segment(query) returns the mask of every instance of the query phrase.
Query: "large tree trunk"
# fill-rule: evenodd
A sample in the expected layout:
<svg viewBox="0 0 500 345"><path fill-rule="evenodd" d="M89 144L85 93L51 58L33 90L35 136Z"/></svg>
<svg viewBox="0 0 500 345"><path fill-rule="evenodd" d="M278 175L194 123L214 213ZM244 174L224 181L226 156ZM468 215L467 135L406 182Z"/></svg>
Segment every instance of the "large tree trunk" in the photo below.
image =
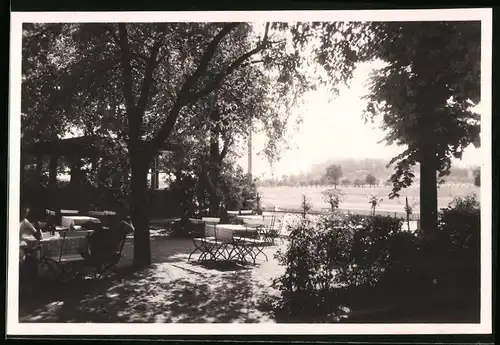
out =
<svg viewBox="0 0 500 345"><path fill-rule="evenodd" d="M424 234L429 235L435 234L437 230L437 210L438 206L437 201L437 187L436 170L431 162L426 162L424 161L420 163L420 211L421 229Z"/></svg>
<svg viewBox="0 0 500 345"><path fill-rule="evenodd" d="M418 273L420 277L419 279L423 284L423 286L431 287L436 276L435 267L436 269L436 250L440 250L434 244L433 238L437 232L437 185L436 170L434 162L435 157L430 149L426 154L424 154L420 163L420 218L421 232L423 236L422 251L423 256L421 266L422 270Z"/></svg>
<svg viewBox="0 0 500 345"><path fill-rule="evenodd" d="M434 235L437 230L437 211L438 207L437 198L437 183L435 157L433 151L430 147L423 155L422 160L420 163L420 212L421 230L424 235Z"/></svg>
<svg viewBox="0 0 500 345"><path fill-rule="evenodd" d="M215 217L219 217L220 213L220 206L221 200L218 189L219 181L220 170L220 166L215 162L216 163L211 166L210 177L209 177L211 181L209 201L209 210L210 216Z"/></svg>
<svg viewBox="0 0 500 345"><path fill-rule="evenodd" d="M41 155L37 156L36 167L36 174L37 182L40 184L42 182L43 166L43 157L44 156Z"/></svg>
<svg viewBox="0 0 500 345"><path fill-rule="evenodd" d="M219 217L220 199L219 190L218 192L220 169L220 161L221 161L219 144L220 126L219 122L220 120L220 115L216 107L210 114L210 118L212 122L213 126L210 132L210 142L209 165L209 169L208 176L210 184L209 191L209 212L211 217Z"/></svg>
<svg viewBox="0 0 500 345"><path fill-rule="evenodd" d="M137 267L145 267L151 265L151 256L149 230L148 207L148 189L147 176L149 165L149 161L139 152L131 153L131 157L132 175L131 179L132 213L132 220L135 228L134 239L134 265Z"/></svg>

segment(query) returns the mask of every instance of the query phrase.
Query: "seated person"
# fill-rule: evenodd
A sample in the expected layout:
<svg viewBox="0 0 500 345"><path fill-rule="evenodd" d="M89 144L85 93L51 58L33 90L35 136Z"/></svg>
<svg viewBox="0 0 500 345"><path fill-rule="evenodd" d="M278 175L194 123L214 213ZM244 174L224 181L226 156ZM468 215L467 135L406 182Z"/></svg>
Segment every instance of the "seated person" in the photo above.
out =
<svg viewBox="0 0 500 345"><path fill-rule="evenodd" d="M110 222L110 227L116 230L118 231L116 232L128 234L135 232L130 216L128 215L129 213L128 209L125 205L121 205L118 210L117 209L116 215Z"/></svg>
<svg viewBox="0 0 500 345"><path fill-rule="evenodd" d="M30 210L28 207L21 207L20 214L20 259L24 260L27 253L30 253L34 247L35 244L33 240L33 236L37 241L41 240L42 236L41 231L34 226L28 219L28 217Z"/></svg>
<svg viewBox="0 0 500 345"><path fill-rule="evenodd" d="M104 228L101 226L97 226L92 234L89 238L89 252L82 255L87 259L93 258L91 259L98 261L96 262L106 261L108 257L115 255L120 248L118 247L127 235L134 232L134 228L130 220L130 217L124 215L124 213L118 213L117 216L111 224L109 229Z"/></svg>
<svg viewBox="0 0 500 345"><path fill-rule="evenodd" d="M38 229L36 227L33 223L28 220L28 216L30 211L30 209L26 207L22 207L24 208L21 208L20 217L20 239L24 239L27 237L29 238L34 237L38 240L40 240L42 236L41 231Z"/></svg>

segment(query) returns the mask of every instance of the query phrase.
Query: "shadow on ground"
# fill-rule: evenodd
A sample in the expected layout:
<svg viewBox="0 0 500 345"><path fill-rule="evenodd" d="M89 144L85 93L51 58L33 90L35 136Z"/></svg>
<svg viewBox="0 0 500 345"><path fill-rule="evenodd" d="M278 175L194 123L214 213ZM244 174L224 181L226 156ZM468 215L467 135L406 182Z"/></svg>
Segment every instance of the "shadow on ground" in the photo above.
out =
<svg viewBox="0 0 500 345"><path fill-rule="evenodd" d="M193 255L193 260L188 263L187 258L193 247L190 240L157 238L151 241L154 264L149 268L134 272L128 264L132 256L132 247L126 248L119 273L115 277L98 280L86 280L48 289L34 300L20 303L20 322L78 322L115 323L138 322L143 323L160 322L205 323L210 322L221 323L242 322L240 323L272 322L271 309L267 306L269 285L267 276L256 279L255 272L260 266L242 266L234 264L214 264L204 265L196 262L197 256Z"/></svg>

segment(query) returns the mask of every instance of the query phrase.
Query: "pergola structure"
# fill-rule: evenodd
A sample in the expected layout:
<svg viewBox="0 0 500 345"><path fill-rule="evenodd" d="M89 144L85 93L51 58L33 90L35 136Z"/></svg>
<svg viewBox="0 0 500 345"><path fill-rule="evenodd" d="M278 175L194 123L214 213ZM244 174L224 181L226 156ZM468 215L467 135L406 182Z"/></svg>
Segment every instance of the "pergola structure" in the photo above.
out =
<svg viewBox="0 0 500 345"><path fill-rule="evenodd" d="M42 174L44 160L49 156L49 186L55 186L57 179L57 170L58 162L61 157L67 158L71 163L71 183L75 183L79 182L81 177L82 158L91 158L92 165L96 164L98 158L104 156L105 148L116 145L116 139L93 135L91 136L86 136L37 142L30 145L26 145L22 147L21 158L21 181L24 181L24 168L25 162L24 157L27 155L36 157L36 168L37 174L40 178ZM159 169L158 171L159 155L163 152L171 152L180 149L179 145L170 143L165 145L158 153L155 160L152 165L152 189L157 189L159 184Z"/></svg>

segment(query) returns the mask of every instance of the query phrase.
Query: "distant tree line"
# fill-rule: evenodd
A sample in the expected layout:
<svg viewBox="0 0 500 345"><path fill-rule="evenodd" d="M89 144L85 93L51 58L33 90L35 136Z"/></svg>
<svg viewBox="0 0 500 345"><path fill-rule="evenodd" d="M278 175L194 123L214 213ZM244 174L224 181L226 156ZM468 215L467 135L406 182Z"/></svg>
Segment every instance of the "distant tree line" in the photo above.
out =
<svg viewBox="0 0 500 345"><path fill-rule="evenodd" d="M346 177L343 171L343 167L339 164L330 164L324 168L324 174L319 176L317 172L313 173L292 175L283 175L279 178L259 180L258 186L269 187L278 187L282 186L299 187L315 187L328 186L357 187L362 188L366 187L385 186L389 186L392 184L387 181L389 174L380 174L366 173L364 168L354 173L351 166L348 167L349 173ZM480 167L475 167L471 168L454 168L444 182L469 184L472 183L476 186L480 186ZM419 180L417 176L415 183Z"/></svg>

